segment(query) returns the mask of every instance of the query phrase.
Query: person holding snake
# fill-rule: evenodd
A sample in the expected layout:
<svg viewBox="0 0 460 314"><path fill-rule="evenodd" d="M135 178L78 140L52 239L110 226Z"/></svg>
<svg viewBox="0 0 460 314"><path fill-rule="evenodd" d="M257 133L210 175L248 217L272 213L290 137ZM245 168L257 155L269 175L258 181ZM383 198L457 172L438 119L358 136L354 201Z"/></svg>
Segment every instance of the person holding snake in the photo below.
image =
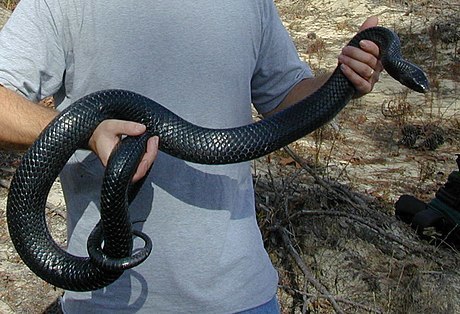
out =
<svg viewBox="0 0 460 314"><path fill-rule="evenodd" d="M330 75L314 77L308 65L300 60L292 41L282 23L272 0L238 1L176 1L166 0L142 2L109 1L22 0L0 34L0 141L5 149L24 149L30 146L53 118L62 110L80 98L95 91L114 88L133 91L157 101L181 117L198 125L213 128L227 128L251 123L251 104L266 118L315 92ZM213 166L190 163L157 151L161 138L153 137L148 140L146 151L133 178L134 183L147 175L144 184L129 209L134 228L146 233L153 239L153 252L145 262L127 271L116 281L104 288L85 292L66 291L61 301L63 313L279 313L276 295L278 276L264 248L256 220L250 162ZM89 140L87 150L79 150L70 159L60 175L68 212L68 252L87 257L86 242L89 234L99 219L98 209L102 174L112 151L122 136L136 136L145 132L146 126L130 121L110 119L100 123ZM357 47L345 46L338 57L342 71L355 87L358 97L370 93L383 68L379 61L379 47L371 41L362 40ZM39 100L53 95L57 110L36 105ZM377 17L369 17L360 30L378 25Z"/></svg>

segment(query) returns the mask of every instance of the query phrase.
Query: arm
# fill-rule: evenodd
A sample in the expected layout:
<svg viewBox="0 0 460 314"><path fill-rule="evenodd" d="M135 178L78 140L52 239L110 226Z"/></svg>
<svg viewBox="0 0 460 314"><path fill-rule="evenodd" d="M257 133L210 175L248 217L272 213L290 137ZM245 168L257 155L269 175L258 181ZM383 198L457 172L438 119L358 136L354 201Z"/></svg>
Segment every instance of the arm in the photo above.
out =
<svg viewBox="0 0 460 314"><path fill-rule="evenodd" d="M10 149L24 150L32 144L45 127L57 114L56 110L33 103L25 98L10 90L0 85L0 105L2 109L2 119L0 119L0 147ZM32 120L30 117L34 117Z"/></svg>
<svg viewBox="0 0 460 314"><path fill-rule="evenodd" d="M0 148L7 149L25 150L35 141L41 132L58 113L57 110L45 107L34 103L14 92L0 85L0 107L2 111L2 117L0 120ZM98 155L105 167L111 152L119 140L121 135L127 135L134 136L142 134L145 130L145 126L134 122L115 120L105 120L96 129L89 141L89 148ZM158 138L153 138L148 141L147 151L143 158L133 179L134 182L138 180L144 176L156 157L158 146Z"/></svg>
<svg viewBox="0 0 460 314"><path fill-rule="evenodd" d="M358 98L372 91L373 87L379 78L379 75L383 68L378 60L379 52L379 48L372 41L362 41L359 48L352 47L348 46L343 48L341 53L338 58L342 71L353 84L358 92ZM269 116L290 106L310 95L323 85L327 81L331 73L308 79L304 79L294 86L281 103L271 111L263 116ZM360 28L360 31L377 25L378 21L377 17L369 17Z"/></svg>

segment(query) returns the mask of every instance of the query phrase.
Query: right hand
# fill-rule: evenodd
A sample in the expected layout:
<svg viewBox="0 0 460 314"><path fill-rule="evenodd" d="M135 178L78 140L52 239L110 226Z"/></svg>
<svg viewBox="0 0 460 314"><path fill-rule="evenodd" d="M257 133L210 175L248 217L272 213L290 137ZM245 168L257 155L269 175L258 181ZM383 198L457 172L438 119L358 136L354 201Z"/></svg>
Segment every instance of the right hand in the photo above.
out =
<svg viewBox="0 0 460 314"><path fill-rule="evenodd" d="M115 147L121 139L121 135L134 136L143 134L146 130L145 125L138 123L129 121L110 119L101 122L95 130L88 143L89 147L99 158L104 166L106 166L110 155ZM145 176L148 170L152 165L157 156L159 139L155 136L150 138L147 143L147 147L146 152L143 157L133 178L133 184Z"/></svg>
<svg viewBox="0 0 460 314"><path fill-rule="evenodd" d="M359 43L360 48L349 46L344 47L338 59L341 64L342 71L354 86L357 92L355 98L363 96L372 91L375 84L379 79L379 75L383 71L383 67L379 59L380 51L378 46L370 40L363 40ZM377 16L371 16L363 23L359 30L362 31L368 28L378 26L378 20Z"/></svg>

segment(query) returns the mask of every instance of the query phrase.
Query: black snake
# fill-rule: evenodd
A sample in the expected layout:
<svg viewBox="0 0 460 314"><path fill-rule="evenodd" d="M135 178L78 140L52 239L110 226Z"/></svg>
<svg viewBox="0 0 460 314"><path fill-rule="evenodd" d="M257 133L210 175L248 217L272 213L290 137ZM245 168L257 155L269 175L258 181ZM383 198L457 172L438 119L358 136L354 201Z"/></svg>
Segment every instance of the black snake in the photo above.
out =
<svg viewBox="0 0 460 314"><path fill-rule="evenodd" d="M149 247L132 258L132 231L126 207L126 197L136 193L127 193L129 184L139 158L144 152L146 139L152 135L160 136L160 148L163 152L191 162L206 164L218 164L235 163L253 159L270 153L300 138L331 120L353 97L355 90L338 66L328 81L315 93L291 107L261 121L241 127L226 129L207 129L188 123L156 102L133 92L121 90L106 90L94 93L82 98L66 109L46 128L24 156L12 182L7 205L7 215L9 231L16 250L30 269L47 282L68 290L83 291L99 289L113 282L122 274L123 270L139 263L149 254ZM77 148L85 148L93 131L102 120L111 118L136 121L147 125L147 133L137 138L128 138L108 164L102 189L101 210L101 221L88 242L90 257L79 257L71 255L59 247L54 241L48 231L45 219L45 209L47 196L52 185L62 168ZM374 27L361 32L354 37L349 44L358 47L360 39L368 39L378 44L381 52L381 62L388 73L403 84L419 92L427 92L428 84L425 74L416 66L401 59L399 38L389 29ZM99 247L103 240L104 248Z"/></svg>

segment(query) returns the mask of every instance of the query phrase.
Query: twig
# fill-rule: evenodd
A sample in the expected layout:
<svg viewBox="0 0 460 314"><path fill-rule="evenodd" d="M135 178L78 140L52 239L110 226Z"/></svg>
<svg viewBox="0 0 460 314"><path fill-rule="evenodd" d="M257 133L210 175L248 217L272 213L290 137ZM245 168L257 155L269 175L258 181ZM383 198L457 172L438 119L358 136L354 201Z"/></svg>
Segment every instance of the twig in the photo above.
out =
<svg viewBox="0 0 460 314"><path fill-rule="evenodd" d="M5 172L11 174L15 173L16 169L13 167L0 167L0 171Z"/></svg>
<svg viewBox="0 0 460 314"><path fill-rule="evenodd" d="M317 184L318 184L325 189L330 193L342 199L351 205L359 208L363 209L363 205L358 203L349 196L351 195L347 195L346 190L340 189L341 194L336 190L331 188L330 184L329 184L324 180L317 175L314 170L310 167L306 161L293 151L287 145L284 149L294 160L296 162L314 178Z"/></svg>
<svg viewBox="0 0 460 314"><path fill-rule="evenodd" d="M338 303L342 303L365 310L366 311L375 313L379 314L383 314L383 311L381 309L373 307L372 306L360 303L348 299L342 298L344 297L335 296L334 298ZM292 288L291 286L281 285L277 286L289 293L296 293L306 297L310 297L310 301L318 299L326 299L326 295L319 294L307 293L307 292ZM443 272L432 272L435 273L439 273L441 274ZM426 273L431 273L429 272L423 272Z"/></svg>
<svg viewBox="0 0 460 314"><path fill-rule="evenodd" d="M66 219L67 218L65 210L63 210L61 206L57 206L49 202L46 202L46 208L52 213L56 214L62 218Z"/></svg>
<svg viewBox="0 0 460 314"><path fill-rule="evenodd" d="M357 215L352 214L344 212L333 210L300 210L290 216L289 221L303 215L321 215L341 217L345 217L358 222L364 225L373 230L377 233L382 235L395 242L409 249L413 248L413 244L409 244L392 234L386 231L380 227L364 218Z"/></svg>
<svg viewBox="0 0 460 314"><path fill-rule="evenodd" d="M366 226L378 234L383 236L396 243L402 246L410 252L420 254L421 256L425 256L431 259L438 264L442 266L446 264L443 258L439 256L438 248L426 245L421 245L421 243L413 243L402 239L386 231L380 227L364 218L353 214L343 212L336 210L300 210L295 213L289 217L289 221L299 216L306 215L324 215L329 216L344 217L355 221Z"/></svg>
<svg viewBox="0 0 460 314"><path fill-rule="evenodd" d="M340 303L348 304L348 305L366 310L367 311L382 314L383 312L381 309L375 308L371 306L356 302L350 300L339 296L335 296L335 300ZM289 286L281 285L279 285L279 288L287 291L293 293L299 294L310 298L310 300L319 299L326 299L326 296L321 294L317 294L309 293L295 289Z"/></svg>
<svg viewBox="0 0 460 314"><path fill-rule="evenodd" d="M337 303L334 296L316 279L312 273L309 268L302 259L292 244L288 236L288 231L284 228L280 228L279 231L281 235L282 239L290 254L294 259L299 267L302 271L305 277L315 288L318 291L329 301L336 312L343 314L344 312Z"/></svg>
<svg viewBox="0 0 460 314"><path fill-rule="evenodd" d="M377 233L382 235L407 249L412 252L420 254L424 256L429 256L433 259L434 257L435 262L442 265L443 263L442 259L436 258L436 250L431 247L424 246L422 247L418 244L413 243L404 240L391 233L387 232L375 224L364 218L356 215L334 210L303 210L297 212L287 219L288 221L300 215L320 215L339 216L348 218L358 222L366 226ZM338 191L334 189L324 180L317 175L311 168L304 159L299 156L288 147L285 147L286 152L310 174L320 186L327 190L328 192L346 202L353 207L368 212L368 208L363 204L359 204L353 200L353 196L349 196L345 190L341 189Z"/></svg>
<svg viewBox="0 0 460 314"><path fill-rule="evenodd" d="M380 309L376 309L370 306L352 301L341 297L336 296L335 299L338 302L350 305L351 306L358 308L360 308L367 311L376 313L380 314L384 312ZM316 299L326 298L328 296L322 295L307 294L309 293L305 294L311 298Z"/></svg>

